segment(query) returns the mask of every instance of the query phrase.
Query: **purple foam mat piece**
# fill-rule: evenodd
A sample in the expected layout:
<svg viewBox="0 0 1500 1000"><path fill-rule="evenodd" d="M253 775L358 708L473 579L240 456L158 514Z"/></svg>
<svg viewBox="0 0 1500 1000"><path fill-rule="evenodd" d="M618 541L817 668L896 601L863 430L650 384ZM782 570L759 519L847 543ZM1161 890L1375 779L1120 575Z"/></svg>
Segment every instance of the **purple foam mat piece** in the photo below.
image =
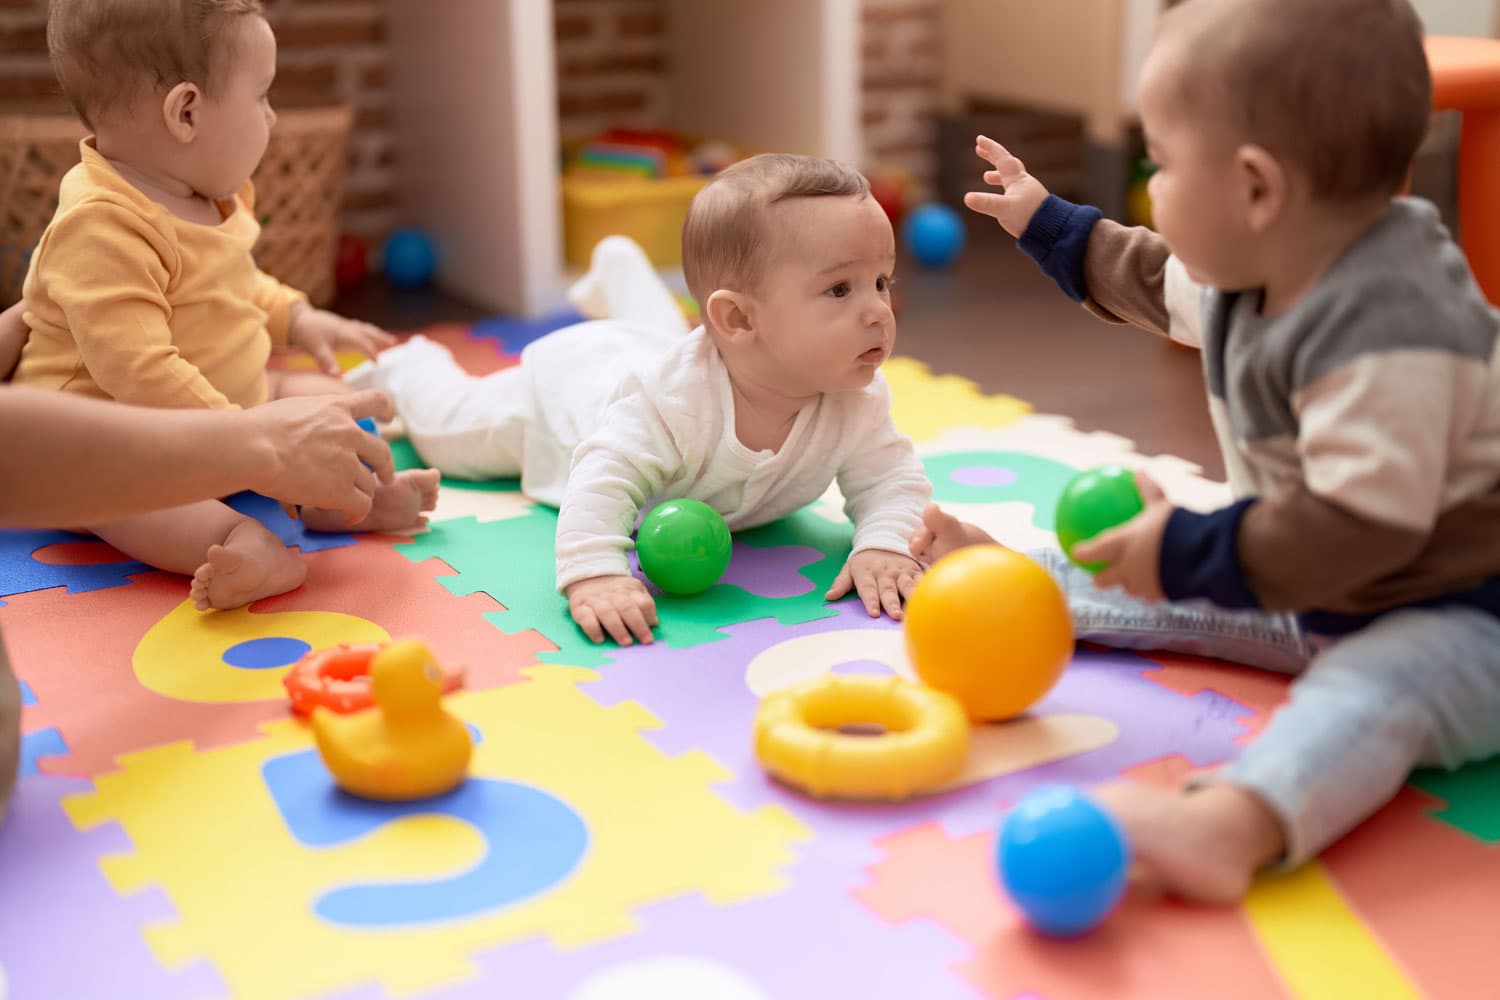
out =
<svg viewBox="0 0 1500 1000"><path fill-rule="evenodd" d="M764 547L736 544L733 551L733 558L720 583L738 586L748 592L770 598L793 597L808 593L813 588L813 582L799 571L826 558L823 552L808 546L782 546Z"/></svg>
<svg viewBox="0 0 1500 1000"><path fill-rule="evenodd" d="M1232 759L1243 748L1235 741L1246 731L1238 719L1250 711L1232 700L1208 691L1189 697L1152 682L1147 675L1160 667L1132 653L1080 650L1055 689L1034 708L1036 714L1081 713L1101 716L1116 723L1120 735L1110 745L946 793L895 804L858 804L816 801L767 777L754 756L750 732L758 702L744 681L745 668L756 655L782 641L806 635L849 629L895 630L900 627L886 619L871 620L858 605L839 605L833 617L788 628L767 619L725 628L728 639L712 646L675 650L660 644L617 650L615 662L600 668L600 678L580 688L605 705L635 700L662 720L662 727L643 734L669 755L700 749L721 762L734 776L717 790L736 805L749 810L772 803L781 805L811 827L816 839L806 850L830 860L864 856L872 860L871 841L924 822L939 820L956 836L995 828L1004 806L1040 785L1055 782L1090 784L1114 778L1129 768L1180 753L1199 767ZM834 669L872 670L872 665L857 654Z"/></svg>
<svg viewBox="0 0 1500 1000"><path fill-rule="evenodd" d="M685 957L710 960L728 968L774 1000L822 1000L828 998L920 997L924 1000L980 1000L983 996L951 970L968 956L969 947L931 922L916 921L898 926L888 924L859 904L850 893L868 880L866 872L846 860L842 863L804 863L790 873L791 890L721 908L694 896L675 899L638 909L639 932L577 950L562 953L538 939L474 956L480 973L468 982L428 994L429 1000L491 1000L524 983L521 995L569 1000L582 985L613 968L652 958ZM374 986L340 996L340 1000L373 1000L390 996Z"/></svg>
<svg viewBox="0 0 1500 1000"><path fill-rule="evenodd" d="M206 962L197 962L175 973L159 965L143 939L144 926L176 916L164 894L149 890L126 897L119 896L106 881L97 863L102 856L133 851L132 843L117 826L108 825L84 833L75 829L60 805L62 797L91 790L90 781L46 776L22 779L0 833L0 958L13 999L109 997L113 1000L167 1000L226 996L228 991L215 970ZM58 942L59 933L71 940Z"/></svg>
<svg viewBox="0 0 1500 1000"><path fill-rule="evenodd" d="M799 571L826 558L823 552L809 546L755 546L734 542L731 563L718 583L737 586L749 593L768 598L788 598L806 594L814 587L813 581ZM631 571L639 579L649 584L649 580L641 569L637 552L632 549L627 555Z"/></svg>

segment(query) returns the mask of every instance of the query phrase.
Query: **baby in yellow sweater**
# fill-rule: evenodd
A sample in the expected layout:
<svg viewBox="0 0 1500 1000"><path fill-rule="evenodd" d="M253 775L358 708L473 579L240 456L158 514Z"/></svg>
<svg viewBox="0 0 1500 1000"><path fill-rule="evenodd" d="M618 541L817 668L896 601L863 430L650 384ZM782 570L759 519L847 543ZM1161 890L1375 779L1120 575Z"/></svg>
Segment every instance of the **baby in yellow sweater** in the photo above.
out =
<svg viewBox="0 0 1500 1000"><path fill-rule="evenodd" d="M160 407L248 408L282 396L348 391L335 376L334 352L343 348L371 354L394 339L374 327L309 307L306 297L257 269L250 252L259 233L249 178L263 156L276 117L266 96L276 71L276 41L258 0L50 0L48 37L54 68L75 110L94 134L82 142L82 162L63 179L58 210L34 252L24 289L25 319L31 331L14 376L17 383ZM191 594L199 608L232 608L298 587L306 574L303 561L260 524L217 501L206 501L89 528L124 553L159 568L192 576ZM337 511L304 510L306 524L317 530L399 530L419 525L436 501L438 473L413 469L385 484L369 481L375 499L368 517L350 526ZM310 351L327 374L266 372L266 361L274 344Z"/></svg>

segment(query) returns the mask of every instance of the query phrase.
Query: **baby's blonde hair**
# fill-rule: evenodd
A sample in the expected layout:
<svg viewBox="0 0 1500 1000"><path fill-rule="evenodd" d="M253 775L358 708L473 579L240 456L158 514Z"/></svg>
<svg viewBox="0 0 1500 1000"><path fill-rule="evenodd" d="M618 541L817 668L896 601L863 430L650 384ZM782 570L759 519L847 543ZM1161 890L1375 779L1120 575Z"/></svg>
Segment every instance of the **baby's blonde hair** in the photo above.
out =
<svg viewBox="0 0 1500 1000"><path fill-rule="evenodd" d="M820 158L787 154L760 154L739 162L722 171L698 192L690 205L682 232L682 255L685 278L692 294L702 304L717 289L753 290L761 279L773 242L767 212L776 203L795 198L868 195L869 183L861 173L845 165Z"/></svg>
<svg viewBox="0 0 1500 1000"><path fill-rule="evenodd" d="M146 87L164 91L182 82L192 82L210 93L234 39L230 29L240 17L264 15L262 0L50 0L47 33L51 61L64 93L83 122L91 129L112 106L132 100Z"/></svg>
<svg viewBox="0 0 1500 1000"><path fill-rule="evenodd" d="M1395 193L1404 185L1412 160L1428 128L1432 90L1421 21L1408 0L1184 0L1163 16L1164 35L1181 34L1184 71L1177 87L1186 105L1207 119L1218 119L1233 142L1250 142L1288 160L1308 174L1315 198L1347 203Z"/></svg>

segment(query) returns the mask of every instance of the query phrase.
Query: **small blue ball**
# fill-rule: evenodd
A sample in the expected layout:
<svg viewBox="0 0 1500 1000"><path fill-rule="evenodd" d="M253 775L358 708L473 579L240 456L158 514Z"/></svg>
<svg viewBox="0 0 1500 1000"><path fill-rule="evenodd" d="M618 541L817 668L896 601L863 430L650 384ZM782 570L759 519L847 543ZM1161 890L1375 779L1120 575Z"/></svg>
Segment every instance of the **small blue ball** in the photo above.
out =
<svg viewBox="0 0 1500 1000"><path fill-rule="evenodd" d="M936 268L946 267L957 257L965 245L966 233L963 221L956 211L944 204L930 203L916 209L905 219L902 227L905 244L921 265Z"/></svg>
<svg viewBox="0 0 1500 1000"><path fill-rule="evenodd" d="M432 280L437 264L437 249L431 238L421 230L413 228L401 228L393 232L387 240L382 251L382 271L392 283L401 288L412 289L423 287Z"/></svg>
<svg viewBox="0 0 1500 1000"><path fill-rule="evenodd" d="M1012 809L1003 822L996 844L997 873L1003 886L1031 925L1044 934L1057 937L1079 936L1097 926L1117 904L1126 888L1129 850L1123 830L1109 814L1078 790L1064 786L1046 786L1027 795Z"/></svg>

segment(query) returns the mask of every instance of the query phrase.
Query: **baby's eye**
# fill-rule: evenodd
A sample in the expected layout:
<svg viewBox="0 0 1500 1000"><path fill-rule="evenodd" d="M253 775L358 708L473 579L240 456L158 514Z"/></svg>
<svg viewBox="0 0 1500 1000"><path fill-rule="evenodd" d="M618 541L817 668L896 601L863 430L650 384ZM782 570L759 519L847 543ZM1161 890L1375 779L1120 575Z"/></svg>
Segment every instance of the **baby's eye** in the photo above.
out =
<svg viewBox="0 0 1500 1000"><path fill-rule="evenodd" d="M841 281L830 287L826 293L835 298L842 298L848 296L852 290L848 281Z"/></svg>
<svg viewBox="0 0 1500 1000"><path fill-rule="evenodd" d="M896 279L891 276L879 276L876 283L877 291L882 292L889 292L894 284Z"/></svg>

